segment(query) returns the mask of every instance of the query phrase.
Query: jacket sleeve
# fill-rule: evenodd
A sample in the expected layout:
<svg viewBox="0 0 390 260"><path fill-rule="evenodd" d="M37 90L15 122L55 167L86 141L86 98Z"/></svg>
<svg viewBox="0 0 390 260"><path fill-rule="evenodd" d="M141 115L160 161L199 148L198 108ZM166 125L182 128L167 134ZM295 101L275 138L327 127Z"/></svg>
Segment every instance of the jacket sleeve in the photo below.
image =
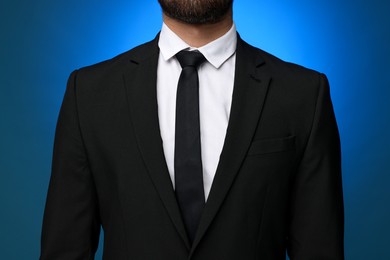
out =
<svg viewBox="0 0 390 260"><path fill-rule="evenodd" d="M69 78L65 94L58 119L55 136L51 176L44 215L41 242L41 260L52 260L93 259L98 244L100 228L100 224L97 203L97 196L82 137L79 125L79 121L77 113L76 92L75 86L77 71L74 71Z"/></svg>
<svg viewBox="0 0 390 260"><path fill-rule="evenodd" d="M291 197L291 219L288 238L288 254L291 260L340 260L344 259L343 245L344 220L342 186L341 173L341 157L339 135L329 92L329 85L326 76L322 74L319 77L319 84L317 101L311 131L304 151L295 176Z"/></svg>

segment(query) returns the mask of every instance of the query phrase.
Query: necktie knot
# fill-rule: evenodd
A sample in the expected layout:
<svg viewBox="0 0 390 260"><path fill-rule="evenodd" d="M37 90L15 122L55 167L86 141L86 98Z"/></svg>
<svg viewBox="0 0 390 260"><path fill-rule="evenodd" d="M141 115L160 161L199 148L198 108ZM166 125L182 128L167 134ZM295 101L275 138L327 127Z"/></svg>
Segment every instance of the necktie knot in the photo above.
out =
<svg viewBox="0 0 390 260"><path fill-rule="evenodd" d="M206 61L206 59L203 55L203 54L197 51L185 51L183 50L176 54L176 57L180 64L182 68L189 67L193 67L198 68L202 63Z"/></svg>

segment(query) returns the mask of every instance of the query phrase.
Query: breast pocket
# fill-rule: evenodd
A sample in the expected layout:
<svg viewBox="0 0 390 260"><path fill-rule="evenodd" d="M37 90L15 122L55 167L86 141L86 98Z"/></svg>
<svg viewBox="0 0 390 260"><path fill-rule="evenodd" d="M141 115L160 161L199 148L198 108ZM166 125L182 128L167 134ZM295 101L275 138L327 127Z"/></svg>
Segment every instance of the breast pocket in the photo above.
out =
<svg viewBox="0 0 390 260"><path fill-rule="evenodd" d="M253 141L248 151L248 156L263 154L275 153L293 150L295 149L295 136L290 136L286 137L279 138L265 139L258 139Z"/></svg>

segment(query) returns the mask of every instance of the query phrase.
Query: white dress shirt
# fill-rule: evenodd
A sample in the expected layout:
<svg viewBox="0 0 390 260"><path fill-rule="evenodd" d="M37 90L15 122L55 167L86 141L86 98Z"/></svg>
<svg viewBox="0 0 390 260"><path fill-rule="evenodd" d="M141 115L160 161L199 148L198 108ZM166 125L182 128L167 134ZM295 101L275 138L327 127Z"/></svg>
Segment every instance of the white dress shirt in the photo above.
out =
<svg viewBox="0 0 390 260"><path fill-rule="evenodd" d="M181 71L181 67L175 56L180 51L185 49L190 50L197 50L203 54L207 61L198 68L199 82L199 100L201 147L201 152L205 198L207 200L216 171L223 146L227 128L230 112L234 82L235 70L237 37L235 25L223 36L208 44L199 48L193 48L186 43L180 38L164 23L160 32L159 43L160 52L159 56L157 74L157 94L158 112L161 135L165 157L171 179L175 188L174 173L175 122L176 108L176 95L178 82Z"/></svg>

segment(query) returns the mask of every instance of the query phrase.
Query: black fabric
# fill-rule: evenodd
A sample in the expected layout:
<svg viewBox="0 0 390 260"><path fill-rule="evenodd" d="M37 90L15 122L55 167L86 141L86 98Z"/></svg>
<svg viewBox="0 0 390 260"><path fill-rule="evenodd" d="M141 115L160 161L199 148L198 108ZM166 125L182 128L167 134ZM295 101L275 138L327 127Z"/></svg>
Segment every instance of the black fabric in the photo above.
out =
<svg viewBox="0 0 390 260"><path fill-rule="evenodd" d="M192 51L181 51L176 56L182 68L182 71L179 80L177 89L176 110L175 141L174 166L175 176L175 192L190 241L192 242L194 238L205 202L203 182L202 164L201 157L200 123L199 114L199 84L197 68L206 60L200 52Z"/></svg>
<svg viewBox="0 0 390 260"><path fill-rule="evenodd" d="M343 242L343 204L339 137L327 80L323 74L281 60L238 39L232 103L225 140L211 188L193 242L189 242L166 163L159 125L156 82L159 54L158 37L154 40L110 60L71 73L57 124L51 178L43 222L41 260L93 260L99 239L99 230L103 226L104 234L103 260L285 260L287 251L291 260L344 259Z"/></svg>

